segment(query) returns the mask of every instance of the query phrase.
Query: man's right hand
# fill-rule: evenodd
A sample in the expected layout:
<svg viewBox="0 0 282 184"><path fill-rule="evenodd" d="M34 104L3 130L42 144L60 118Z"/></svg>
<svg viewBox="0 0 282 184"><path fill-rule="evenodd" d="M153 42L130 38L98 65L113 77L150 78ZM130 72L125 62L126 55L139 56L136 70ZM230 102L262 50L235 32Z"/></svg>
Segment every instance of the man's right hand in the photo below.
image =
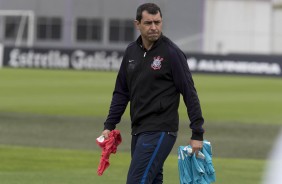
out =
<svg viewBox="0 0 282 184"><path fill-rule="evenodd" d="M109 134L111 131L106 129L102 132L102 136L103 135L105 139L108 139Z"/></svg>

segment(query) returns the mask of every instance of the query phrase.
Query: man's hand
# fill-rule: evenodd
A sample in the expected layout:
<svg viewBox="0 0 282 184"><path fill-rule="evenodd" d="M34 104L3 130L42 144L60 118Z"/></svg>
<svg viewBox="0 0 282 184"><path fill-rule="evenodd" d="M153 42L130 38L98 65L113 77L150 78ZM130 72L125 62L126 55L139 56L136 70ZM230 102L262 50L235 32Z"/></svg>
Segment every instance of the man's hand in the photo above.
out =
<svg viewBox="0 0 282 184"><path fill-rule="evenodd" d="M112 131L105 129L102 133L101 135L103 135L105 139L108 139L109 133Z"/></svg>
<svg viewBox="0 0 282 184"><path fill-rule="evenodd" d="M197 156L198 152L199 151L202 149L203 145L203 141L196 140L192 140L191 138L190 143L190 144L192 148L192 152L194 153L195 152Z"/></svg>

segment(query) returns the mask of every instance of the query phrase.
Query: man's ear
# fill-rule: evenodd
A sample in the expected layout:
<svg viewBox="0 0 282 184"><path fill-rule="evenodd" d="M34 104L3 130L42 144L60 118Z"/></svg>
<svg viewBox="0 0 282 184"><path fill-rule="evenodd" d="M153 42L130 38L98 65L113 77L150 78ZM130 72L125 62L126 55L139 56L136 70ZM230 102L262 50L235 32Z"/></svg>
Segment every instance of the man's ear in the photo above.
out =
<svg viewBox="0 0 282 184"><path fill-rule="evenodd" d="M134 24L137 30L139 30L139 28L140 22L138 20L134 20Z"/></svg>

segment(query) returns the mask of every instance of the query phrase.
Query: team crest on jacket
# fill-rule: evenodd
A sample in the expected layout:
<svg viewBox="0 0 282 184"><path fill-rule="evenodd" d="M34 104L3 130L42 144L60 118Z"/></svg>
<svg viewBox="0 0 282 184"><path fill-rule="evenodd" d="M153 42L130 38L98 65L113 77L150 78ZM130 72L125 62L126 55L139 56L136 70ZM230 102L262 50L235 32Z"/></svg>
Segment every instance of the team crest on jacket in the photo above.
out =
<svg viewBox="0 0 282 184"><path fill-rule="evenodd" d="M163 60L164 59L159 56L156 57L154 57L154 61L152 62L151 67L152 68L155 70L159 70L161 67L162 66L161 63Z"/></svg>

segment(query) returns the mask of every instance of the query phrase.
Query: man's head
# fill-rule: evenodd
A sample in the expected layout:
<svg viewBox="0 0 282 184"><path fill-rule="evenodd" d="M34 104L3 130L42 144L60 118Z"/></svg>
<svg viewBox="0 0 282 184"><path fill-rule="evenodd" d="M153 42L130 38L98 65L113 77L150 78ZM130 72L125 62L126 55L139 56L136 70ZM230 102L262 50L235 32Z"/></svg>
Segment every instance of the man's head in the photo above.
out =
<svg viewBox="0 0 282 184"><path fill-rule="evenodd" d="M160 36L162 31L162 16L160 8L155 4L153 3L146 3L141 5L140 5L137 10L135 24L138 30L140 30L141 36L143 41L146 42L153 42L157 40Z"/></svg>
<svg viewBox="0 0 282 184"><path fill-rule="evenodd" d="M147 11L150 14L154 15L158 14L158 12L160 13L160 17L162 18L162 14L160 9L156 4L152 3L147 3L140 5L137 9L136 16L136 20L140 22L142 18L142 15L143 11Z"/></svg>

